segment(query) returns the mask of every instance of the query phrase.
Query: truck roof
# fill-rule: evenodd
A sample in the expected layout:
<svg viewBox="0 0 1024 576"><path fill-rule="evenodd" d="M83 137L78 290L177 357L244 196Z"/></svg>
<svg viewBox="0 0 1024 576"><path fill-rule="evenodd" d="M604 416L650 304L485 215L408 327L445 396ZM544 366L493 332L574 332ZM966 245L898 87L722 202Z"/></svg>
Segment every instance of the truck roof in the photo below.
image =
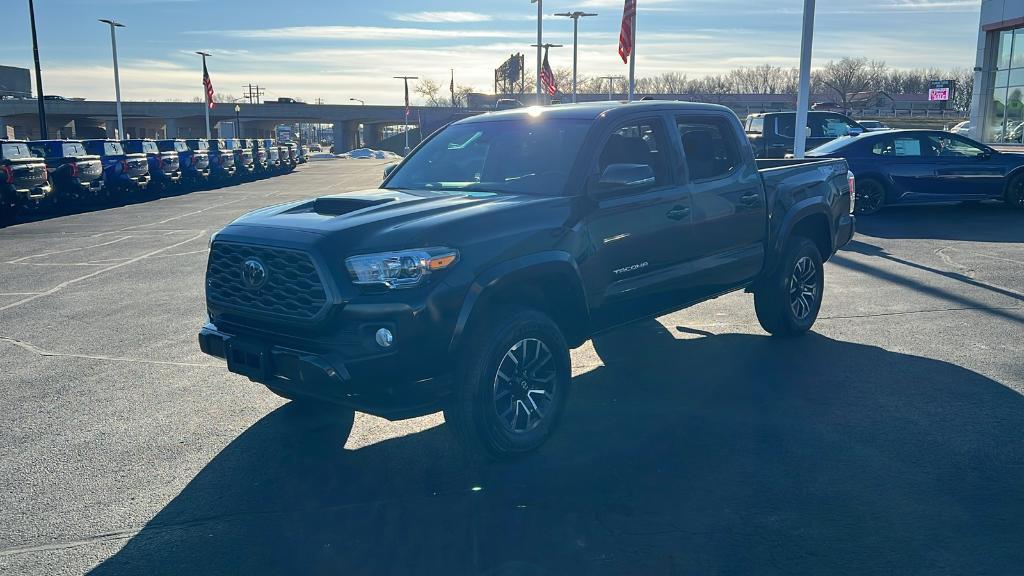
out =
<svg viewBox="0 0 1024 576"><path fill-rule="evenodd" d="M729 108L715 104L662 100L628 102L622 101L603 101L574 104L563 104L551 106L533 106L486 113L461 120L455 123L462 124L528 117L560 118L594 120L603 117L613 120L621 116L638 111L660 112L665 111L715 111L734 114Z"/></svg>

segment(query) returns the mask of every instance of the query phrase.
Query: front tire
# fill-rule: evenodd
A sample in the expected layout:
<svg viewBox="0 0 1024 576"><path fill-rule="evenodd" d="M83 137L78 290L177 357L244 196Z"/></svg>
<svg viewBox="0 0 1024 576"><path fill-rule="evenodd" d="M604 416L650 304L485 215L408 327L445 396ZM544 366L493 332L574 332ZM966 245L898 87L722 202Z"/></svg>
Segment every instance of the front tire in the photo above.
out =
<svg viewBox="0 0 1024 576"><path fill-rule="evenodd" d="M856 182L856 198L855 213L859 216L864 216L874 214L880 211L885 206L886 194L886 189L883 183L873 178L865 178Z"/></svg>
<svg viewBox="0 0 1024 576"><path fill-rule="evenodd" d="M796 236L791 239L776 270L754 294L756 315L763 329L772 335L781 336L794 336L803 334L810 330L817 318L823 298L824 276L822 257L816 244L807 238Z"/></svg>
<svg viewBox="0 0 1024 576"><path fill-rule="evenodd" d="M453 397L444 411L445 418L459 441L474 458L501 459L535 450L544 443L558 424L568 396L571 379L569 350L561 331L549 317L535 310L524 309L511 312L478 324L466 338L467 345L458 364Z"/></svg>
<svg viewBox="0 0 1024 576"><path fill-rule="evenodd" d="M1008 206L1014 209L1020 210L1024 210L1024 173L1014 177L1008 184L1004 199Z"/></svg>

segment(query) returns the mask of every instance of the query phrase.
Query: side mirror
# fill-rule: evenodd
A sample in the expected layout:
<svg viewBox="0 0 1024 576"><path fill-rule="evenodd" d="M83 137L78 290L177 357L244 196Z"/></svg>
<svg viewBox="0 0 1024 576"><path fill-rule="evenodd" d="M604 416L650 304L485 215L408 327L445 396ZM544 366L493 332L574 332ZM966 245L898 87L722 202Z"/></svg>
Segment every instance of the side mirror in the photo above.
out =
<svg viewBox="0 0 1024 576"><path fill-rule="evenodd" d="M592 188L592 192L598 195L605 195L640 189L653 185L656 179L653 168L646 164L610 164L605 169Z"/></svg>
<svg viewBox="0 0 1024 576"><path fill-rule="evenodd" d="M387 178L394 170L398 165L397 163L393 163L386 165L384 168L384 178Z"/></svg>

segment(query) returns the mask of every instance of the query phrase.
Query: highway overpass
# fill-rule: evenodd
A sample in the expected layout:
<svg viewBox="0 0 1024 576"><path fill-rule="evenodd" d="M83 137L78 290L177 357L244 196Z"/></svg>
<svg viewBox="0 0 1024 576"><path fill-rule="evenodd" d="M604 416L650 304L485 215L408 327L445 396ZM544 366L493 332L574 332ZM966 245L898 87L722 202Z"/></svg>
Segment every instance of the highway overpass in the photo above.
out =
<svg viewBox="0 0 1024 576"><path fill-rule="evenodd" d="M271 137L277 124L316 123L332 125L337 149L346 150L359 146L359 126L363 127L364 145L372 147L379 142L385 127L403 125L405 121L405 106L349 105L325 105L269 102L258 104L238 103L242 137ZM161 138L168 137L205 137L204 104L175 102L122 102L125 133L133 137ZM50 100L45 102L49 137L96 137L104 132L113 135L116 124L116 103L104 101L66 101ZM0 100L0 138L39 139L36 100ZM450 121L473 114L465 109L437 107L412 107L409 119L411 125L422 125L422 132L428 133ZM235 103L218 103L210 113L214 137L218 136L217 123L235 121Z"/></svg>

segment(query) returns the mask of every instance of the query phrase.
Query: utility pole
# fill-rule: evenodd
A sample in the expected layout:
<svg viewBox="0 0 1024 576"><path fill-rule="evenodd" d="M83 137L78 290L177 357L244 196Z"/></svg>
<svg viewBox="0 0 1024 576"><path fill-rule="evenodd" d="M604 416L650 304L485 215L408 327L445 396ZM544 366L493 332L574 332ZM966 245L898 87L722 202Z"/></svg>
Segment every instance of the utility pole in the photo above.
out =
<svg viewBox="0 0 1024 576"><path fill-rule="evenodd" d="M577 103L577 73L578 51L578 26L580 18L585 17L597 16L597 13L587 13L580 11L572 11L574 12L559 13L554 15L571 18L573 21L573 74L572 89L573 103Z"/></svg>
<svg viewBox="0 0 1024 576"><path fill-rule="evenodd" d="M110 28L114 73L116 104L116 110L118 126L118 139L124 139L125 135L123 123L123 119L119 78L115 28L125 26L111 19L99 19L100 22L108 24Z"/></svg>
<svg viewBox="0 0 1024 576"><path fill-rule="evenodd" d="M30 22L36 78L37 99L38 107L38 117L40 129L40 139L48 139L45 111L43 86L41 76L41 70L36 29L33 0L29 0Z"/></svg>
<svg viewBox="0 0 1024 576"><path fill-rule="evenodd" d="M598 78L601 80L608 80L608 100L611 101L612 99L612 82L615 80L621 80L625 78L620 75L616 76L603 76Z"/></svg>
<svg viewBox="0 0 1024 576"><path fill-rule="evenodd" d="M536 92L537 98L536 105L541 105L542 99L542 83L541 79L542 57L542 50L543 40L542 36L543 20L543 10L542 8L543 0L531 0L531 3L537 3L537 43L533 46L537 46L536 57Z"/></svg>
<svg viewBox="0 0 1024 576"><path fill-rule="evenodd" d="M249 103L252 104L254 99L256 100L256 104L260 104L260 96L265 92L257 85L249 84L241 86L244 88L247 88L247 92L242 96L248 99Z"/></svg>
<svg viewBox="0 0 1024 576"><path fill-rule="evenodd" d="M418 80L418 77L412 76L397 76L393 79L403 79L405 88L405 112L404 116L405 120L405 141L404 154L407 156L410 150L409 143L409 119L410 107L408 81L411 80Z"/></svg>

